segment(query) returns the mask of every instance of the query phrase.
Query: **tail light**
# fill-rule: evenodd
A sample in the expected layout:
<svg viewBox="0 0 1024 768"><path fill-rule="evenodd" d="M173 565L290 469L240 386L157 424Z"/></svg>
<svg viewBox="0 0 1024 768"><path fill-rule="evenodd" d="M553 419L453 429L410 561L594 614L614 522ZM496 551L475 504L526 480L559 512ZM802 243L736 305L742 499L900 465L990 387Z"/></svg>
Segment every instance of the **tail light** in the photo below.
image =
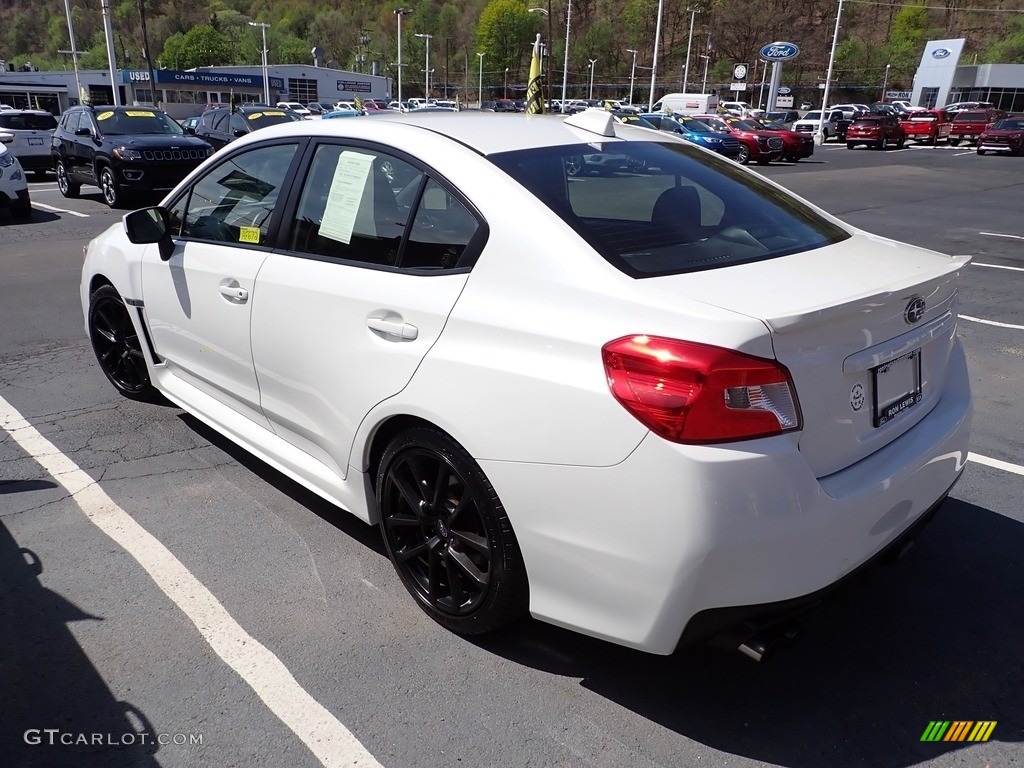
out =
<svg viewBox="0 0 1024 768"><path fill-rule="evenodd" d="M659 436L674 442L696 444L726 442L774 435L801 428L801 418L792 379L785 367L775 361L756 357L719 347L653 336L637 335L619 338L604 345L602 355L609 386L613 395L633 416Z"/></svg>

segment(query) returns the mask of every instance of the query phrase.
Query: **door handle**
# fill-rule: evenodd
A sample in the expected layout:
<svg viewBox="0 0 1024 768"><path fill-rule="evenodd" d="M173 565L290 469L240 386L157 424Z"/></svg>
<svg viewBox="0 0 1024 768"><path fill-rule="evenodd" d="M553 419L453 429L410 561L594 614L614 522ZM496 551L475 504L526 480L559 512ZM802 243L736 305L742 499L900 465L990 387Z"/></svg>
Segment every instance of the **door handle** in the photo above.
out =
<svg viewBox="0 0 1024 768"><path fill-rule="evenodd" d="M391 319L376 317L369 317L366 322L368 327L373 330L384 334L388 336L392 336L404 341L408 341L415 340L418 336L418 327L404 322L400 319Z"/></svg>
<svg viewBox="0 0 1024 768"><path fill-rule="evenodd" d="M239 286L236 282L232 280L219 286L220 293L234 303L246 303L249 294L247 290Z"/></svg>

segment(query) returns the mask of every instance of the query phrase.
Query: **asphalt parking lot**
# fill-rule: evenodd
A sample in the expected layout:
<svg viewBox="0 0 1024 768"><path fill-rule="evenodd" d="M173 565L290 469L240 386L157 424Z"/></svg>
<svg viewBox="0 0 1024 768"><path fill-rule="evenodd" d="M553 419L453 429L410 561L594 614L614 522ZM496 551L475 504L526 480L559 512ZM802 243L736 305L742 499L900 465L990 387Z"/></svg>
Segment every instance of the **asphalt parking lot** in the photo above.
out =
<svg viewBox="0 0 1024 768"><path fill-rule="evenodd" d="M313 766L690 766L1020 766L1024 733L1024 609L1017 598L1024 586L1024 277L1023 158L978 155L968 148L910 146L885 153L829 143L808 160L755 169L858 228L942 251L974 257L962 279L960 332L967 346L975 401L972 459L944 508L901 562L813 612L797 642L760 667L734 652L700 648L665 658L646 656L528 620L495 638L470 641L451 635L421 615L394 575L377 532L338 512L174 408L119 399L96 367L82 328L78 286L83 244L119 218L90 187L76 200L62 199L52 178L29 183L36 212L26 224L0 216L0 564L0 753L13 766ZM236 670L222 660L168 596L202 601L207 590L248 634L225 642L257 643L269 653L257 670ZM995 721L990 741L982 743L921 742L930 721ZM158 563L162 546L187 569L172 583L156 580L116 538L130 533ZM112 503L88 518L56 479L100 489ZM7 434L25 423L43 437L46 469ZM55 735L103 734L105 744L50 744ZM164 744L126 743L126 736L144 731L165 735Z"/></svg>

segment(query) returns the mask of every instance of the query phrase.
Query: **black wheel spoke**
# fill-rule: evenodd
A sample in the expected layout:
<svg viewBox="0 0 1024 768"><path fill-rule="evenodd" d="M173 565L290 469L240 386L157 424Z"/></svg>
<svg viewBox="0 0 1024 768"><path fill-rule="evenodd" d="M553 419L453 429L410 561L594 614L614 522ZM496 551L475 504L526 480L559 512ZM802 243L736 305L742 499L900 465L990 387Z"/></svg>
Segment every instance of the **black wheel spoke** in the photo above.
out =
<svg viewBox="0 0 1024 768"><path fill-rule="evenodd" d="M443 566L439 547L430 547L428 542L427 548L429 549L428 560L427 587L427 598L432 605L436 606L442 597L441 588L441 579Z"/></svg>
<svg viewBox="0 0 1024 768"><path fill-rule="evenodd" d="M421 515L421 503L423 500L419 493L419 485L415 481L415 477L409 478L399 477L397 472L392 475L392 480L408 507L412 509L417 515ZM413 474L411 468L409 468L410 474ZM408 469L408 464L404 465Z"/></svg>
<svg viewBox="0 0 1024 768"><path fill-rule="evenodd" d="M486 537L465 531L460 531L452 530L452 537L460 542L482 554L489 556L490 552L489 542Z"/></svg>
<svg viewBox="0 0 1024 768"><path fill-rule="evenodd" d="M419 544L404 549L397 553L397 557L403 562L411 560L419 557L428 551L428 543L424 541Z"/></svg>
<svg viewBox="0 0 1024 768"><path fill-rule="evenodd" d="M449 468L442 460L438 465L434 485L432 503L435 509L440 509L442 503L447 493L449 476Z"/></svg>
<svg viewBox="0 0 1024 768"><path fill-rule="evenodd" d="M423 526L424 522L422 518L414 516L402 514L395 514L384 518L385 526L391 529L407 527L419 527Z"/></svg>
<svg viewBox="0 0 1024 768"><path fill-rule="evenodd" d="M449 556L445 558L445 562L446 574L450 589L452 609L457 610L464 604L466 598L462 583L463 579L462 575L457 570L454 557L454 553L449 552Z"/></svg>
<svg viewBox="0 0 1024 768"><path fill-rule="evenodd" d="M481 570L466 553L451 551L449 554L448 561L458 566L460 570L480 588L485 588L489 582L489 574L485 571Z"/></svg>

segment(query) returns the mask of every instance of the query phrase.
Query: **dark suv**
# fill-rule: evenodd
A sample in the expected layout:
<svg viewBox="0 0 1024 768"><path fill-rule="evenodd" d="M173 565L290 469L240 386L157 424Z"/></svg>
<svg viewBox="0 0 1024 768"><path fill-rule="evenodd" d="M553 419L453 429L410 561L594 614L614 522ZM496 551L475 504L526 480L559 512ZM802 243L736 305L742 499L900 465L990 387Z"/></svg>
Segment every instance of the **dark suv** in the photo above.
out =
<svg viewBox="0 0 1024 768"><path fill-rule="evenodd" d="M181 126L161 110L146 106L77 106L69 109L63 114L51 140L51 155L59 190L64 197L77 197L83 184L99 186L106 203L112 208L121 207L134 194L150 195L167 193L214 151L206 141L183 133Z"/></svg>
<svg viewBox="0 0 1024 768"><path fill-rule="evenodd" d="M292 110L274 107L258 106L237 106L233 108L219 108L206 110L202 115L199 124L195 130L195 134L208 142L216 149L220 149L235 139L256 130L275 124L303 120L302 116Z"/></svg>

